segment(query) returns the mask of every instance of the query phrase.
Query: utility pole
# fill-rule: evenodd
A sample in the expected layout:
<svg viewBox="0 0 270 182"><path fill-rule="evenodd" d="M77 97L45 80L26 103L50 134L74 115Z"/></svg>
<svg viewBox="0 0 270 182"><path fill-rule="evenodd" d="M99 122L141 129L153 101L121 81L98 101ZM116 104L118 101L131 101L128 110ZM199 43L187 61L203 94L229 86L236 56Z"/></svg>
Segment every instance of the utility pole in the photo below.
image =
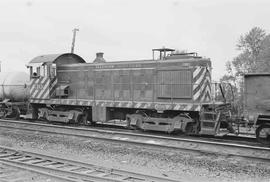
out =
<svg viewBox="0 0 270 182"><path fill-rule="evenodd" d="M76 28L75 28L71 31L73 31L73 36L71 49L71 53L74 53L75 42L76 36L76 32L80 30Z"/></svg>

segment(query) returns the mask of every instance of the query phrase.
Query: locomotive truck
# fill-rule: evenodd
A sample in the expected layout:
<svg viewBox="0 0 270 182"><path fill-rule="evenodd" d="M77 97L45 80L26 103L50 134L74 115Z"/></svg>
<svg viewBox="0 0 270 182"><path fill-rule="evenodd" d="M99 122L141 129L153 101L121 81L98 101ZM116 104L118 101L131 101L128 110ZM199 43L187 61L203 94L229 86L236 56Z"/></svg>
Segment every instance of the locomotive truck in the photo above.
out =
<svg viewBox="0 0 270 182"><path fill-rule="evenodd" d="M97 122L102 123L120 123L129 128L137 128L143 130L163 131L169 133L179 131L189 134L216 135L220 134L221 128L229 128L230 104L225 102L217 103L212 99L211 80L211 63L210 59L197 56L195 53L188 53L176 54L174 49L164 48L159 49L153 49L153 58L145 60L106 62L103 57L103 53L97 53L96 59L91 63L86 63L84 59L77 55L72 53L39 56L30 61L27 66L30 72L30 101L33 119L42 118L47 120L68 123L76 123L93 124ZM156 59L157 52L159 56Z"/></svg>

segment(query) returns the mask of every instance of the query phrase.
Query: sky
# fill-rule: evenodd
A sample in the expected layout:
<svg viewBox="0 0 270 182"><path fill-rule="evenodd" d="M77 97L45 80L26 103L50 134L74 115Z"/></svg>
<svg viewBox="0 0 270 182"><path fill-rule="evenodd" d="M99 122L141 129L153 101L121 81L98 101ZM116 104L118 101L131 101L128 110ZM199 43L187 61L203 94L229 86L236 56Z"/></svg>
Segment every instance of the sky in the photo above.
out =
<svg viewBox="0 0 270 182"><path fill-rule="evenodd" d="M0 0L0 58L2 71L27 71L26 64L35 57L40 55L70 52L72 39L72 29L78 28L75 46L75 52L88 62L93 62L96 52L104 52L104 58L108 61L136 60L141 59L152 59L152 48L167 47L192 52L196 52L201 56L210 58L212 62L212 78L217 81L225 72L225 61L230 61L239 54L236 45L240 36L248 32L251 28L258 26L270 33L270 0L264 0Z"/></svg>

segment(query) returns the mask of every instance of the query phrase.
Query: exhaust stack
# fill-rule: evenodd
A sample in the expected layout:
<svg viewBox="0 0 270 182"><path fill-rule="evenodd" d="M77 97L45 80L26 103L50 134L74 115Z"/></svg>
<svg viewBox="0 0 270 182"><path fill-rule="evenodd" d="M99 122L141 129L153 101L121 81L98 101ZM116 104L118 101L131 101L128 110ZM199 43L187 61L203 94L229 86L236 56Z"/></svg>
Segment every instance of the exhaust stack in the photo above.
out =
<svg viewBox="0 0 270 182"><path fill-rule="evenodd" d="M103 57L104 53L102 52L98 52L97 54L96 52L96 57L94 61L92 62L95 63L105 63L106 62L104 58Z"/></svg>

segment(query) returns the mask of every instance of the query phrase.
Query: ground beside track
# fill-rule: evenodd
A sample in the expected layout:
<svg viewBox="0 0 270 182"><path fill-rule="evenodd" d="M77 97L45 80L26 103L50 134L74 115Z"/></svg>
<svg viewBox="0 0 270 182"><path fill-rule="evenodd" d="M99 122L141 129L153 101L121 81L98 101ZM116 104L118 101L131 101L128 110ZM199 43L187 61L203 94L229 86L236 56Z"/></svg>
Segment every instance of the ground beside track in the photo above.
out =
<svg viewBox="0 0 270 182"><path fill-rule="evenodd" d="M65 182L62 180L57 179L47 176L37 173L30 171L28 171L5 165L0 162L0 182L39 182Z"/></svg>
<svg viewBox="0 0 270 182"><path fill-rule="evenodd" d="M49 135L16 130L17 131L6 130L0 129L0 145L4 145L21 149L31 150L39 152L45 152L57 156L69 156L70 158L108 167L112 167L155 175L160 175L168 176L172 178L176 178L182 181L265 181L269 181L270 177L270 164L251 161L253 162L238 158L234 158L209 154L198 154L161 149L159 150L146 147L140 147L129 144L115 143L91 139L84 139L76 137L72 137L57 135Z"/></svg>

